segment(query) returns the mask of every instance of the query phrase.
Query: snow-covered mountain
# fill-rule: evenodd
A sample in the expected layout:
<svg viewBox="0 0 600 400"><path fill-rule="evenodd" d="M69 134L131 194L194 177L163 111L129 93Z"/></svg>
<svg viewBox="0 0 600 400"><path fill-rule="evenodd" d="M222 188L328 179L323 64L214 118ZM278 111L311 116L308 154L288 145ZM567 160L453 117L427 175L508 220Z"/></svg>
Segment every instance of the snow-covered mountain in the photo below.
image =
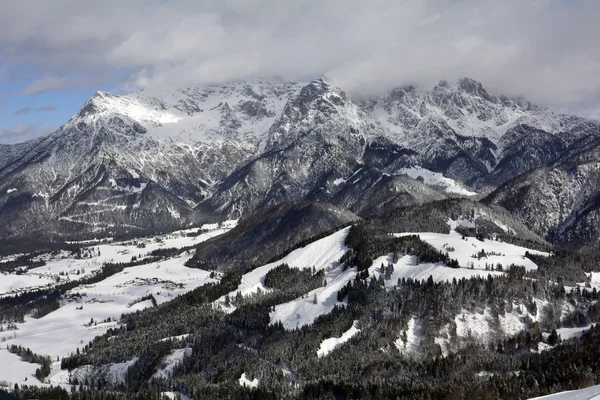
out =
<svg viewBox="0 0 600 400"><path fill-rule="evenodd" d="M493 187L518 174L553 161L566 152L579 141L591 136L600 137L600 125L575 116L555 114L548 109L534 105L523 99L510 99L505 96L491 96L483 87L481 83L464 77L455 84L443 80L430 90L413 86L400 87L392 90L384 96L362 101L362 105L385 129L390 141L417 152L414 162L422 166L479 188L489 185ZM389 160L385 168L393 172L410 157L402 157L395 160Z"/></svg>
<svg viewBox="0 0 600 400"><path fill-rule="evenodd" d="M459 195L469 195L489 191L514 176L574 154L585 142L600 137L600 126L577 117L558 115L524 101L489 95L480 83L466 78L454 84L443 81L430 90L411 86L392 89L387 94L356 102L341 89L321 78L306 84L254 80L225 85L187 88L163 95L139 93L118 96L98 91L68 123L46 137L14 146L0 146L0 215L4 223L0 235L6 237L30 234L83 235L164 230L218 218L247 216L272 204L301 199L326 201L363 215L397 207Z"/></svg>
<svg viewBox="0 0 600 400"><path fill-rule="evenodd" d="M487 197L484 202L502 205L539 234L553 241L574 247L585 245L596 247L600 241L600 159L600 142L596 141L595 145L588 142L583 150L554 164L525 173L507 182Z"/></svg>

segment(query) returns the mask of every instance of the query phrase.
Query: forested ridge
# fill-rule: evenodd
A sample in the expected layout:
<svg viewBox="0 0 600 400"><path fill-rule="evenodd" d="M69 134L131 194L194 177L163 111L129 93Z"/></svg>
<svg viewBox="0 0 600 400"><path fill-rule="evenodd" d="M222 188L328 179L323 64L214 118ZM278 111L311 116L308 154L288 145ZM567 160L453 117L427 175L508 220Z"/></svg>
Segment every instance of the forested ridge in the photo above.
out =
<svg viewBox="0 0 600 400"><path fill-rule="evenodd" d="M61 360L61 368L68 370L74 392L26 387L17 388L15 394L78 399L161 399L161 392L174 391L195 398L370 398L442 399L468 398L495 399L523 399L562 390L569 390L600 383L600 310L597 291L576 286L572 289L563 285L584 282L595 266L593 256L554 248L537 237L500 232L482 219L462 234L477 236L481 241L505 237L517 244L533 243L536 247L554 252L550 257L527 254L540 268L530 272L519 266L505 269L502 275L456 279L448 282L405 278L389 283L395 267L391 263L371 268L375 258L389 254L394 262L408 255L420 263L443 265L449 269L460 268L452 253L439 251L415 234L397 237L390 233L439 231L448 232L448 217L461 218L465 202L448 201L417 211L412 207L353 222L345 241L348 251L334 264L346 271L356 271L355 277L339 289L333 311L298 329L286 330L281 322L270 320L275 306L304 296L311 291L327 284L324 272L309 265L299 268L280 262L263 277L266 290L243 296L237 289L244 273L254 270L254 265L227 266L228 258L213 264L215 270L227 271L216 280L168 302L122 316L118 325ZM317 352L324 339L340 337L356 323L358 332L332 353L320 357ZM296 249L336 232L328 229L267 257L274 262ZM163 376L155 376L169 354L178 349L187 349L186 355ZM562 327L581 327L597 324L577 338L563 342L555 330ZM121 381L113 381L101 368L116 363L131 363ZM462 332L460 326L467 318L482 318L488 333ZM108 275L145 261L133 260L128 264L105 264L100 274ZM501 328L509 316L522 324L522 330L508 334ZM256 388L239 385L242 374L259 382ZM174 249L149 254L149 259L180 254ZM214 302L222 297L234 308L228 312ZM475 212L466 212L465 218L479 219ZM417 337L419 342L411 345L409 338ZM33 302L16 296L14 301ZM58 299L66 287L58 287Z"/></svg>

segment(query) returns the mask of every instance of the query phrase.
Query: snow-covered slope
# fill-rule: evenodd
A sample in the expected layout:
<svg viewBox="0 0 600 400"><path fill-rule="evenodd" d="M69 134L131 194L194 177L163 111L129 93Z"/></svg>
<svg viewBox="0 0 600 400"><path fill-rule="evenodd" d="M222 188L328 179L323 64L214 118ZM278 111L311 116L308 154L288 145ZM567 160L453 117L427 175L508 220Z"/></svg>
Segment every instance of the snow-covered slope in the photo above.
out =
<svg viewBox="0 0 600 400"><path fill-rule="evenodd" d="M430 244L439 251L447 253L452 258L457 260L461 268L496 270L500 266L504 269L509 269L511 265L524 267L527 271L537 269L537 266L528 258L524 256L527 252L538 255L550 256L549 253L533 250L503 242L492 240L479 240L473 237L465 237L452 229L449 234L429 233L417 233L420 239ZM398 236L404 236L408 234L398 234Z"/></svg>
<svg viewBox="0 0 600 400"><path fill-rule="evenodd" d="M233 299L239 291L243 297L258 293L259 289L263 293L269 290L264 285L265 275L274 268L282 264L287 264L291 267L303 269L314 267L316 271L324 269L328 272L339 267L338 261L348 249L344 243L350 228L345 228L335 233L296 250L279 260L257 268L243 275L240 284L237 289L226 295ZM226 310L231 311L235 308L235 304L225 305L225 296L223 296L215 302Z"/></svg>
<svg viewBox="0 0 600 400"><path fill-rule="evenodd" d="M357 327L357 322L359 321L354 321L352 326L348 330L343 333L341 337L336 337L328 338L322 341L320 346L317 352L318 357L322 357L328 355L334 350L342 346L346 342L361 331Z"/></svg>
<svg viewBox="0 0 600 400"><path fill-rule="evenodd" d="M578 390L568 391L557 393L550 395L538 397L529 400L590 400L596 400L600 399L600 385L596 385L583 389Z"/></svg>

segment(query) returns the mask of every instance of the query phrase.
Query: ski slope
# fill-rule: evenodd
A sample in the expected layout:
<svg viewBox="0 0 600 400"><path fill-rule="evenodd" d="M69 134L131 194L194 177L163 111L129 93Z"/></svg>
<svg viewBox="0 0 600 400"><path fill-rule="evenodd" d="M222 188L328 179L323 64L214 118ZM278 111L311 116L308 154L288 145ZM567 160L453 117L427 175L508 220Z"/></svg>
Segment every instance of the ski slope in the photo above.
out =
<svg viewBox="0 0 600 400"><path fill-rule="evenodd" d="M228 294L231 299L235 298L238 291L244 296L252 295L259 291L266 292L270 290L264 286L264 280L267 273L278 266L285 263L291 267L300 268L310 268L314 267L316 271L324 269L327 281L333 276L331 271L337 269L337 263L348 249L344 242L351 228L347 227L303 247L295 250L283 258L277 261L257 268L243 275L240 284L237 289ZM227 311L232 311L236 308L234 304L226 305L225 296L222 296L214 302Z"/></svg>
<svg viewBox="0 0 600 400"><path fill-rule="evenodd" d="M395 263L393 263L393 253L388 255L379 257L373 261L372 267L370 267L370 275L375 275L378 279L381 274L380 268L382 264L384 265L393 264L394 270L389 280L384 279L386 288L392 289L397 285L398 281L404 278L423 281L427 280L431 276L434 282L452 282L453 278L459 280L463 278L468 279L475 277L481 277L485 278L489 275L494 276L498 276L504 273L497 271L480 270L467 268L453 268L449 267L443 263L417 263L417 257L410 255L403 256Z"/></svg>

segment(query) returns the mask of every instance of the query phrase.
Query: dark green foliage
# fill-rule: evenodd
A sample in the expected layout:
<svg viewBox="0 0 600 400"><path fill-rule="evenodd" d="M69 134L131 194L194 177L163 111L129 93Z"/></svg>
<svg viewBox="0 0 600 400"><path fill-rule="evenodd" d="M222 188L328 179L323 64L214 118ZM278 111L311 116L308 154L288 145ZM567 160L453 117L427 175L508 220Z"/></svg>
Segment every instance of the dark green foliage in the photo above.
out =
<svg viewBox="0 0 600 400"><path fill-rule="evenodd" d="M35 375L42 382L50 373L52 361L49 356L42 356L32 352L29 348L25 348L21 346L15 345L11 345L8 349L9 352L19 355L23 361L30 363L34 363L41 364L41 367L36 370Z"/></svg>
<svg viewBox="0 0 600 400"><path fill-rule="evenodd" d="M399 237L395 237L388 234L382 234L370 224L357 224L352 227L346 241L346 245L354 250L354 263L360 272L372 266L372 260L382 255L393 253L395 261L402 256L408 254L417 256L419 262L442 262L451 267L458 267L458 262L450 258L447 253L441 253L430 245L420 240L417 235L412 235Z"/></svg>
<svg viewBox="0 0 600 400"><path fill-rule="evenodd" d="M325 275L323 269L313 273L310 268L298 269L300 268L291 268L286 264L281 264L267 273L264 280L265 287L290 293L292 297L297 297L304 293L306 293L323 285Z"/></svg>
<svg viewBox="0 0 600 400"><path fill-rule="evenodd" d="M530 272L528 275L535 278L541 278L555 281L561 284L573 285L577 282L584 282L588 279L585 274L587 272L597 271L600 253L581 253L568 250L557 249L551 257L547 257L528 253L525 255L538 265L539 270Z"/></svg>

